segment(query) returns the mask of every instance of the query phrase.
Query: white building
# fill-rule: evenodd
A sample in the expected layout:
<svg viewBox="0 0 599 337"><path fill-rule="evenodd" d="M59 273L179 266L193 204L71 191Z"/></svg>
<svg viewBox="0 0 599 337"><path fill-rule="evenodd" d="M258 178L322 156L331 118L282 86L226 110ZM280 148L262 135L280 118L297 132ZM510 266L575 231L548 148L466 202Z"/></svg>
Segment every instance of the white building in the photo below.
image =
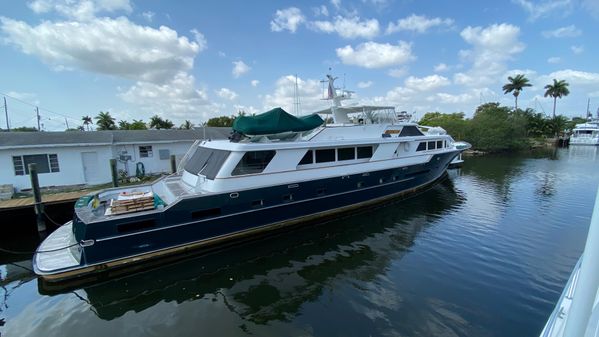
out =
<svg viewBox="0 0 599 337"><path fill-rule="evenodd" d="M178 161L185 154L193 142L204 137L212 139L226 139L230 132L230 128L209 128L205 130L131 130L74 132L0 132L0 184L11 184L18 190L31 188L27 165L36 162L41 187L86 184L98 184L111 182L109 159L117 159L117 169L126 171L129 176L135 176L138 169L143 169L146 175L170 171L170 155L175 155Z"/></svg>

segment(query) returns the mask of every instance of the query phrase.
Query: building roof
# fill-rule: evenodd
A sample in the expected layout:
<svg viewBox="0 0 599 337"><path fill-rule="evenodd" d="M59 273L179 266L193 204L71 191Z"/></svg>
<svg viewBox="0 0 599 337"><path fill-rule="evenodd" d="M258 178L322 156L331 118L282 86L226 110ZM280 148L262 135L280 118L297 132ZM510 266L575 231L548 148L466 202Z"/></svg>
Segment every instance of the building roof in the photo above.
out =
<svg viewBox="0 0 599 337"><path fill-rule="evenodd" d="M206 139L225 139L231 134L231 128L225 127L206 127L205 133L202 128L189 130L168 129L156 130L125 130L103 131L79 131L57 132L0 132L0 149L45 147L54 146L75 146L98 145L146 144L167 143L193 141L204 138L204 134Z"/></svg>

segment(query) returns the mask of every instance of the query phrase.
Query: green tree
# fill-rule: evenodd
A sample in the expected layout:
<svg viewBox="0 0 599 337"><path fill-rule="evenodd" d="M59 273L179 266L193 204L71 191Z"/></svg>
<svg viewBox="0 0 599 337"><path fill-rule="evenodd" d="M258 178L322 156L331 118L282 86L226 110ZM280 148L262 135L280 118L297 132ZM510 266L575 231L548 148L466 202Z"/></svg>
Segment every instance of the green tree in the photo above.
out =
<svg viewBox="0 0 599 337"><path fill-rule="evenodd" d="M118 122L118 126L120 130L130 130L131 123L128 122L124 120L122 120Z"/></svg>
<svg viewBox="0 0 599 337"><path fill-rule="evenodd" d="M98 126L98 130L114 130L116 129L115 118L112 117L109 112L102 112L102 111L95 117L96 121L96 125Z"/></svg>
<svg viewBox="0 0 599 337"><path fill-rule="evenodd" d="M443 114L439 112L427 112L422 118L419 122L420 125L427 126L436 126L441 127L447 131L451 135L456 139L464 139L466 132L468 128L468 122L464 118L464 113L461 112L449 114Z"/></svg>
<svg viewBox="0 0 599 337"><path fill-rule="evenodd" d="M568 120L567 118L561 115L559 115L547 121L547 128L549 132L549 135L558 135L566 130L567 126Z"/></svg>
<svg viewBox="0 0 599 337"><path fill-rule="evenodd" d="M147 130L147 126L145 122L142 121L144 120L137 120L133 119L133 120L130 124L130 130Z"/></svg>
<svg viewBox="0 0 599 337"><path fill-rule="evenodd" d="M194 126L194 124L190 122L192 121L186 120L185 121L180 127L180 129L184 129L189 130L193 128Z"/></svg>
<svg viewBox="0 0 599 337"><path fill-rule="evenodd" d="M221 117L216 117L212 118L207 121L206 125L212 127L231 127L235 118L235 116L219 116Z"/></svg>
<svg viewBox="0 0 599 337"><path fill-rule="evenodd" d="M88 132L90 129L90 124L93 124L93 120L91 116L87 115L82 117L83 124Z"/></svg>
<svg viewBox="0 0 599 337"><path fill-rule="evenodd" d="M499 103L486 103L477 108L473 118L468 123L469 128L465 139L470 142L475 148L488 151L493 151L516 150L527 146L526 133L526 119L522 114L516 113L510 113L510 109L499 105Z"/></svg>
<svg viewBox="0 0 599 337"><path fill-rule="evenodd" d="M546 90L543 97L553 97L554 101L553 108L553 118L556 118L555 112L556 114L556 102L557 98L561 98L566 96L570 93L568 88L569 84L564 80L559 80L553 79L553 84L549 84L544 87Z"/></svg>
<svg viewBox="0 0 599 337"><path fill-rule="evenodd" d="M15 128L12 128L11 131L22 132L37 132L38 130L37 128L33 127L19 127Z"/></svg>
<svg viewBox="0 0 599 337"><path fill-rule="evenodd" d="M508 94L508 93L512 92L515 98L515 109L513 110L518 110L518 97L520 93L524 87L530 87L531 85L525 75L521 74L517 74L515 77L509 76L508 81L503 87L504 94Z"/></svg>
<svg viewBox="0 0 599 337"><path fill-rule="evenodd" d="M171 121L167 119L163 119L157 115L155 115L151 117L149 124L150 128L159 129L170 129L174 127L174 123Z"/></svg>

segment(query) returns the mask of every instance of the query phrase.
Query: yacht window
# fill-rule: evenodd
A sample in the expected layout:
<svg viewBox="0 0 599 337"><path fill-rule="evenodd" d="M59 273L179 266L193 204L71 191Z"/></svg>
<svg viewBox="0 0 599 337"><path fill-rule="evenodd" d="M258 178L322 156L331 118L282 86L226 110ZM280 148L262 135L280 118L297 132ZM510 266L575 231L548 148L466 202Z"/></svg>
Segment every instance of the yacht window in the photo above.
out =
<svg viewBox="0 0 599 337"><path fill-rule="evenodd" d="M337 156L339 161L348 160L354 160L355 158L355 148L353 147L350 147L346 148L338 148L337 151Z"/></svg>
<svg viewBox="0 0 599 337"><path fill-rule="evenodd" d="M192 219L199 219L221 215L221 208L213 208L209 209L206 209L192 212L191 215Z"/></svg>
<svg viewBox="0 0 599 337"><path fill-rule="evenodd" d="M421 136L423 135L421 131L415 126L404 126L401 131L398 137L413 136Z"/></svg>
<svg viewBox="0 0 599 337"><path fill-rule="evenodd" d="M293 200L293 195L291 194L285 194L284 196L283 194L283 198L282 196L284 202L289 202Z"/></svg>
<svg viewBox="0 0 599 337"><path fill-rule="evenodd" d="M232 173L233 176L240 175L260 173L265 169L270 162L274 156L276 152L275 150L269 150L265 151L254 151L246 152L240 161L235 168Z"/></svg>
<svg viewBox="0 0 599 337"><path fill-rule="evenodd" d="M222 165L229 155L231 151L228 151L199 147L185 164L184 170L194 174L201 174L205 176L209 179L214 179Z"/></svg>
<svg viewBox="0 0 599 337"><path fill-rule="evenodd" d="M443 148L443 141L439 140L438 142L437 140L437 146L435 147L439 148Z"/></svg>
<svg viewBox="0 0 599 337"><path fill-rule="evenodd" d="M428 144L428 150L434 150L435 148L435 141L429 141Z"/></svg>
<svg viewBox="0 0 599 337"><path fill-rule="evenodd" d="M303 165L312 164L313 162L313 152L312 150L308 150L304 156L300 161L298 165Z"/></svg>
<svg viewBox="0 0 599 337"><path fill-rule="evenodd" d="M416 151L422 151L426 150L426 142L420 142L418 146Z"/></svg>
<svg viewBox="0 0 599 337"><path fill-rule="evenodd" d="M357 158L360 159L366 158L370 158L372 157L373 151L372 146L366 146L364 147L357 147Z"/></svg>
<svg viewBox="0 0 599 337"><path fill-rule="evenodd" d="M335 161L335 149L324 149L320 150L316 150L315 152L316 158L316 163L332 162Z"/></svg>

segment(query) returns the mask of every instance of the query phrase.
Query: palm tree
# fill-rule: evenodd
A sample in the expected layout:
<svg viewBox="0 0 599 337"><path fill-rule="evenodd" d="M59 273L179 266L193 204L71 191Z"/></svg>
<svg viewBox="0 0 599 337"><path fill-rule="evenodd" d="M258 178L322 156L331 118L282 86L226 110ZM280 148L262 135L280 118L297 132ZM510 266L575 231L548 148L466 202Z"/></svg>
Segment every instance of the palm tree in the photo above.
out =
<svg viewBox="0 0 599 337"><path fill-rule="evenodd" d="M90 128L90 124L94 124L93 123L92 117L91 117L88 115L84 116L82 118L83 123L87 130L88 132Z"/></svg>
<svg viewBox="0 0 599 337"><path fill-rule="evenodd" d="M553 79L553 84L549 84L544 87L546 90L544 94L544 98L550 96L554 98L553 111L553 117L555 120L556 102L557 98L561 98L566 96L570 93L568 88L569 84L564 80L559 80Z"/></svg>
<svg viewBox="0 0 599 337"><path fill-rule="evenodd" d="M159 115L155 115L151 117L149 124L150 128L159 129L169 129L173 128L174 125L170 120L166 119L162 119Z"/></svg>
<svg viewBox="0 0 599 337"><path fill-rule="evenodd" d="M527 78L522 74L518 74L514 77L509 76L508 79L509 83L508 83L503 86L504 94L508 94L512 91L515 98L515 111L519 110L518 109L518 97L523 88L532 86Z"/></svg>
<svg viewBox="0 0 599 337"><path fill-rule="evenodd" d="M180 129L184 129L188 130L193 128L194 124L189 121L190 120L185 120L185 121L180 127Z"/></svg>
<svg viewBox="0 0 599 337"><path fill-rule="evenodd" d="M101 112L94 118L98 121L96 123L98 126L98 130L112 130L116 129L115 118L112 117L109 112Z"/></svg>

